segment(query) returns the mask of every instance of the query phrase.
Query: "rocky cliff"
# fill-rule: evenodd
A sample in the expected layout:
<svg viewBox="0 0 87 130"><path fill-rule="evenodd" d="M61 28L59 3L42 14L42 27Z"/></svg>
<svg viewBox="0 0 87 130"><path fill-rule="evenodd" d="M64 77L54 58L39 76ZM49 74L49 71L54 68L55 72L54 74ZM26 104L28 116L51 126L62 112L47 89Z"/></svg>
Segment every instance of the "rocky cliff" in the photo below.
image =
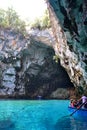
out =
<svg viewBox="0 0 87 130"><path fill-rule="evenodd" d="M40 97L45 98L64 98L62 99L68 98L69 94L66 88L71 87L73 87L73 85L70 80L70 79L65 70L61 67L60 62L60 60L57 64L53 59L54 54L55 56L55 52L52 46L53 42L54 42L52 36L47 32L49 31L35 31L34 29L34 33L30 34L29 34L25 37L20 33L19 33L12 29L6 29L0 28L0 97L3 98L23 98L36 99Z"/></svg>
<svg viewBox="0 0 87 130"><path fill-rule="evenodd" d="M35 99L40 97L45 98L62 98L64 99L69 97L68 93L67 88L74 88L74 87L78 89L81 88L86 92L87 90L87 38L87 4L86 0L46 0L49 12L50 20L51 20L52 30L50 34L48 30L41 31L39 30L31 30L34 32L29 34L26 37L12 29L7 28L4 29L0 27L0 97L2 98L6 98L10 97L15 98L30 98ZM59 62L57 64L55 60Z"/></svg>
<svg viewBox="0 0 87 130"><path fill-rule="evenodd" d="M85 92L87 92L87 1L85 0L46 0L49 12L51 23L53 31L53 34L55 38L56 43L53 46L56 54L60 59L61 65L64 67L68 74L72 82L76 88L82 87Z"/></svg>

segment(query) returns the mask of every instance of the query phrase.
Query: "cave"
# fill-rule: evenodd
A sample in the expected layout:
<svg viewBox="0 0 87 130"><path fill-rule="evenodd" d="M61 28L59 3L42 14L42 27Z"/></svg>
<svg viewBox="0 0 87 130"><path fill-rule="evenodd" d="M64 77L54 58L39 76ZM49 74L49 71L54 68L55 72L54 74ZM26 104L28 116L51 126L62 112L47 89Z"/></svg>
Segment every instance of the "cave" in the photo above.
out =
<svg viewBox="0 0 87 130"><path fill-rule="evenodd" d="M43 60L43 64L41 66L36 62L32 64L33 61L32 61L30 66L29 67L26 71L24 80L26 81L25 84L25 86L26 96L32 99L37 99L38 96L40 96L44 99L54 99L59 98L64 99L64 98L68 99L70 95L69 96L68 90L70 89L74 89L74 86L69 77L65 69L61 66L60 59L58 59L58 63L54 60L53 59L55 52L53 48L43 43L36 41L37 45L35 45L34 41L33 44L31 44L30 49L31 50L33 51L34 48L34 56L36 53L37 57L39 54L39 60L40 58L40 53ZM24 61L22 62L26 62L25 59L29 60L29 58L25 56L23 57ZM58 89L60 94L61 91L61 98L60 96L58 97ZM62 95L64 94L63 91L66 92L66 97ZM33 53L32 55L32 59L34 60ZM29 63L30 61L27 61L27 65ZM57 94L52 94L56 92L57 92ZM30 54L29 57L31 57ZM38 51L37 49L38 47ZM55 96L52 96L53 95Z"/></svg>

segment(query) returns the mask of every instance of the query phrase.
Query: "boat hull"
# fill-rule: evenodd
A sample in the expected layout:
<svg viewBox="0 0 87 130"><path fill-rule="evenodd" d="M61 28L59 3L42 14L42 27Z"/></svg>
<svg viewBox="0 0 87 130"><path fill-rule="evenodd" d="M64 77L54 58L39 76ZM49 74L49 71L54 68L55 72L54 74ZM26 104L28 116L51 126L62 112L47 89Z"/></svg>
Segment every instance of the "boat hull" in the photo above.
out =
<svg viewBox="0 0 87 130"><path fill-rule="evenodd" d="M87 120L87 109L83 109L82 108L77 110L77 108L71 107L69 105L68 109L71 115L72 114L72 116L76 117L76 118L85 119ZM76 112L74 114L72 114L75 110ZM77 111L76 110L77 110Z"/></svg>

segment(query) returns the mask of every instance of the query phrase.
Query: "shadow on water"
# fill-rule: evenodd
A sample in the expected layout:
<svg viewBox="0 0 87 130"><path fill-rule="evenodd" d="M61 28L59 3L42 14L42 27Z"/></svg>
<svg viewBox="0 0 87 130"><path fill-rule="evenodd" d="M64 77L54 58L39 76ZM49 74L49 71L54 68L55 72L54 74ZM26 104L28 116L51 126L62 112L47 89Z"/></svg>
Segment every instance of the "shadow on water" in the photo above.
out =
<svg viewBox="0 0 87 130"><path fill-rule="evenodd" d="M16 127L16 122L20 115L20 113L22 113L25 109L25 107L22 108L22 109L18 111L19 114L14 113L16 112L12 112L12 115L6 116L5 117L5 113L2 114L4 115L3 118L0 119L0 130L15 130L16 129L15 125ZM15 121L13 117L17 118L16 119Z"/></svg>
<svg viewBox="0 0 87 130"><path fill-rule="evenodd" d="M87 120L85 121L81 119L77 119L71 116L67 116L67 117L60 118L56 123L55 126L55 130L87 130Z"/></svg>
<svg viewBox="0 0 87 130"><path fill-rule="evenodd" d="M15 130L15 125L13 121L12 122L10 118L6 119L4 119L0 120L0 130Z"/></svg>

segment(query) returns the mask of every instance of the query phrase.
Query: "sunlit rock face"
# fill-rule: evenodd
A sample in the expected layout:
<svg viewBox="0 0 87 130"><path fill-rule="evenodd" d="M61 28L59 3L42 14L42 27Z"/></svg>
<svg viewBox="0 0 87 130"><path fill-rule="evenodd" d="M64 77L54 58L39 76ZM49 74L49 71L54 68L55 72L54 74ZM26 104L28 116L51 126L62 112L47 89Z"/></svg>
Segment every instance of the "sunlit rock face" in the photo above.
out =
<svg viewBox="0 0 87 130"><path fill-rule="evenodd" d="M0 28L0 97L3 98L13 97L17 95L19 95L20 96L25 94L24 85L23 87L23 82L20 81L20 79L22 75L21 75L19 79L18 76L19 72L21 72L22 65L21 62L21 52L25 47L27 42L28 45L27 39L25 38L24 37L21 33L19 33L12 29L7 28L7 29Z"/></svg>
<svg viewBox="0 0 87 130"><path fill-rule="evenodd" d="M54 35L56 43L53 45L56 55L58 55L60 59L61 64L66 70L71 80L71 82L73 82L75 87L77 87L82 86L85 90L87 87L87 1L85 0L47 0L47 4L49 12L51 23L53 31L53 35Z"/></svg>
<svg viewBox="0 0 87 130"><path fill-rule="evenodd" d="M69 92L68 94L67 88L73 87L73 84L71 83L69 78L65 70L61 67L60 62L60 60L57 64L53 58L54 54L55 56L55 52L52 46L53 41L55 41L52 36L47 32L49 31L39 31L35 36L35 32L32 34L28 34L25 38L22 34L18 33L11 29L6 29L0 28L0 41L1 39L0 46L0 98L9 98L7 97L14 98L25 98L38 99L39 97L46 98L60 98L64 99L69 97ZM65 96L62 95L66 94L65 95Z"/></svg>

